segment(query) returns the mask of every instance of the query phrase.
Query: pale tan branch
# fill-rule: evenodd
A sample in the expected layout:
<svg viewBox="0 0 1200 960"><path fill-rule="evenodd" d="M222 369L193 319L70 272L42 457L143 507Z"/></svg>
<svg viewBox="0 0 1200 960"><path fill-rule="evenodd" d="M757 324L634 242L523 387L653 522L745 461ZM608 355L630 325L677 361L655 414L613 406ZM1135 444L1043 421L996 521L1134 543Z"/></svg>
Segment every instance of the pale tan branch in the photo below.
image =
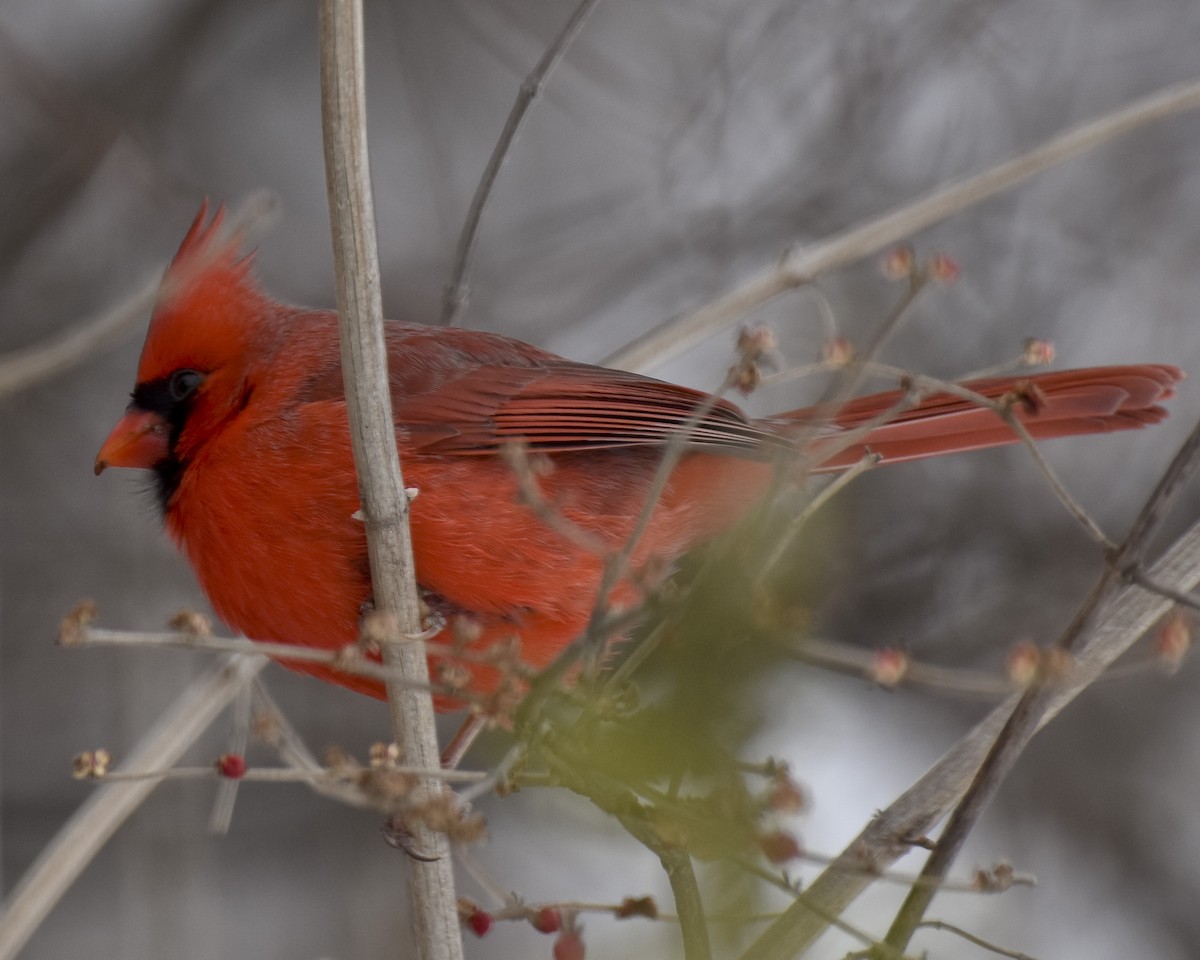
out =
<svg viewBox="0 0 1200 960"><path fill-rule="evenodd" d="M0 917L0 960L14 958L51 910L109 839L155 788L156 780L141 780L132 782L106 784L91 796L59 831L4 902ZM268 662L263 656L227 658L192 683L135 747L121 770L134 772L172 765L198 739L236 695Z"/></svg>
<svg viewBox="0 0 1200 960"><path fill-rule="evenodd" d="M395 615L402 634L417 635L422 628L408 520L409 507L398 456L388 381L388 358L383 335L382 303L367 144L362 0L320 0L320 49L323 135L329 208L332 230L343 371L352 445L368 539L374 603L379 611ZM462 960L462 945L447 837L415 824L412 841L429 856L410 860L410 886L417 954L423 960ZM431 697L426 692L387 685L395 742L401 746L404 762L423 769L437 767L440 759ZM397 667L417 687L430 684L425 652L414 644L388 643L382 652L386 665ZM419 790L433 796L442 789L439 781L423 780Z"/></svg>
<svg viewBox="0 0 1200 960"><path fill-rule="evenodd" d="M908 849L900 839L924 834L964 793L1020 698L1016 694L1002 703L945 755L928 772L871 823L809 888L807 894L831 914L838 914L870 884L870 877L860 874L865 862L880 871ZM1038 727L1045 724L1092 683L1120 655L1171 608L1172 601L1131 584L1117 591L1092 623L1076 653L1073 667L1048 690L1038 716ZM828 924L803 905L788 909L745 953L743 960L788 960L801 954ZM1200 583L1200 523L1189 529L1151 569L1150 577L1176 591L1187 592Z"/></svg>
<svg viewBox="0 0 1200 960"><path fill-rule="evenodd" d="M1172 115L1200 107L1200 81L1191 81L1171 86L1054 137L1034 149L963 180L947 184L906 205L819 242L799 247L787 253L778 263L756 275L721 298L679 318L665 322L603 359L603 364L641 372L672 359L731 324L761 304L832 269L854 263L1052 167L1104 143Z"/></svg>

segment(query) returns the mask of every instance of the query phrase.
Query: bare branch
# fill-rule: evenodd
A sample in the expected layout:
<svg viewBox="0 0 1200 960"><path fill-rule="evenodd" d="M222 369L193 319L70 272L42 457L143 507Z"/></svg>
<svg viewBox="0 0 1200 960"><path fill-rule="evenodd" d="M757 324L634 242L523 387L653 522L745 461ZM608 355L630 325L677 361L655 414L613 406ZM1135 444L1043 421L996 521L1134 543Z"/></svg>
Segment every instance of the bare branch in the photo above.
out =
<svg viewBox="0 0 1200 960"><path fill-rule="evenodd" d="M921 835L937 821L966 789L1020 698L1010 697L956 744L918 781L870 823L829 868L808 887L808 896L832 915L844 910L872 881L861 873L864 863L881 870L909 849L901 839ZM1090 625L1076 654L1073 668L1047 691L1039 707L1038 726L1044 725L1102 674L1109 665L1171 608L1171 601L1132 585L1119 589L1104 606L1103 614ZM746 951L742 960L788 960L801 954L826 927L828 923L799 903L788 910ZM1154 580L1181 592L1193 589L1200 581L1200 523L1188 530L1149 572Z"/></svg>
<svg viewBox="0 0 1200 960"><path fill-rule="evenodd" d="M363 507L376 609L396 615L401 632L414 635L421 631L420 605L415 582L407 499L398 457L390 398L367 145L362 0L321 0L320 27L322 113L328 195L334 247L343 367L353 450ZM462 947L447 839L422 825L413 825L414 840L429 856L409 859L418 956L426 960L461 960ZM402 746L404 762L417 767L433 768L440 764L431 696L389 684L388 699L392 713L394 740ZM383 652L385 663L398 667L419 686L429 684L428 665L422 649L411 644L387 644ZM442 789L436 781L424 780L421 789L433 797Z"/></svg>
<svg viewBox="0 0 1200 960"><path fill-rule="evenodd" d="M670 360L736 321L755 307L829 270L853 263L1073 157L1160 119L1200 107L1200 80L1174 85L1058 135L1032 150L971 177L943 186L911 203L824 240L790 251L778 262L719 299L677 319L666 321L605 358L603 364L639 372Z"/></svg>
<svg viewBox="0 0 1200 960"><path fill-rule="evenodd" d="M62 896L110 838L155 788L156 780L105 784L81 806L43 851L5 901L0 912L0 960L14 958ZM213 721L247 683L267 664L266 657L228 657L193 683L146 734L121 767L121 771L136 772L172 765L206 731Z"/></svg>

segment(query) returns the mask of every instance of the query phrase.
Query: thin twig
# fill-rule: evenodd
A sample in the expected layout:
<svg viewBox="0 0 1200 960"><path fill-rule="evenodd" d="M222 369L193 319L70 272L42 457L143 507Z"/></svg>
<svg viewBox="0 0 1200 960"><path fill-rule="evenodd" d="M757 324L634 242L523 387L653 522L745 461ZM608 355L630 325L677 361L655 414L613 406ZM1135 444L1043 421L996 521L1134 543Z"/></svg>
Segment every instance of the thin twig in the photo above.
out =
<svg viewBox="0 0 1200 960"><path fill-rule="evenodd" d="M232 712L232 729L227 747L228 753L244 756L248 742L253 696L253 686L248 686L243 688L235 699ZM218 788L208 826L209 832L221 836L227 834L231 823L238 793L238 779L223 778Z"/></svg>
<svg viewBox="0 0 1200 960"><path fill-rule="evenodd" d="M520 85L516 99L474 194L458 243L455 264L450 281L445 286L441 324L448 326L456 324L468 305L470 296L469 277L480 224L497 178L533 102L541 93L550 75L580 31L598 0L582 0L562 30L546 50L534 69Z"/></svg>
<svg viewBox="0 0 1200 960"><path fill-rule="evenodd" d="M324 665L332 670L350 675L361 676L413 690L450 695L466 703L475 702L478 698L469 691L453 689L444 684L428 683L421 684L409 678L402 667L386 665L367 658L355 644L333 649L316 648L276 642L205 636L186 633L125 631L88 627L72 636L68 646L93 646L175 648L222 654L265 655L273 660ZM409 641L404 644L415 646L427 653L443 653L461 660L486 661L486 654L478 651L456 649L452 645L425 641Z"/></svg>
<svg viewBox="0 0 1200 960"><path fill-rule="evenodd" d="M867 453L849 469L839 475L818 493L792 518L779 535L761 563L756 577L758 584L762 583L778 563L811 517L858 476L880 463L882 458L878 454Z"/></svg>
<svg viewBox="0 0 1200 960"><path fill-rule="evenodd" d="M1037 682L1020 698L987 754L970 786L952 813L936 845L922 869L921 876L936 882L943 878L971 831L1040 724L1054 684L1049 677ZM1199 422L1184 443L1136 518L1124 542L1114 551L1111 561L1091 594L1058 642L1060 649L1071 652L1080 644L1086 629L1122 582L1121 573L1125 567L1124 561L1139 562L1156 527L1164 517L1200 458L1200 426ZM903 952L917 926L923 918L936 891L935 885L913 886L887 934L886 942Z"/></svg>
<svg viewBox="0 0 1200 960"><path fill-rule="evenodd" d="M322 768L316 771L294 767L250 767L237 777L238 781L272 783L311 783L323 780L336 782L356 775L362 771L347 772L329 768ZM91 778L97 782L128 781L205 780L228 779L212 765L203 767L183 767L130 771L116 771ZM440 768L418 768L398 766L386 768L389 772L442 780L446 782L477 782L486 779L488 774L478 771L447 770Z"/></svg>
<svg viewBox="0 0 1200 960"><path fill-rule="evenodd" d="M156 781L144 781L103 785L79 808L44 849L3 903L0 913L0 960L13 960L58 901L117 830L155 788ZM267 658L259 657L227 657L190 685L143 737L120 769L124 771L138 771L171 765L194 744L241 689L267 664Z"/></svg>
<svg viewBox="0 0 1200 960"><path fill-rule="evenodd" d="M1169 116L1200 107L1200 80L1173 85L1071 129L1018 156L965 179L945 185L912 202L820 242L794 249L775 265L763 271L723 297L681 317L667 321L603 359L604 365L639 371L669 361L740 318L759 305L827 271L861 260L1028 178L1113 139Z"/></svg>
<svg viewBox="0 0 1200 960"><path fill-rule="evenodd" d="M320 7L320 46L323 134L330 215L332 227L342 361L352 445L362 502L376 609L396 616L400 633L414 635L422 630L408 519L409 506L398 457L388 382L388 362L383 333L382 305L367 146L362 0L322 0ZM462 960L462 946L447 838L421 825L413 825L413 841L423 856L408 858L417 954L423 960ZM430 694L387 685L395 742L401 746L403 762L418 768L436 768L440 760ZM386 665L399 667L418 687L430 683L425 651L412 644L387 643L382 651ZM416 792L434 795L442 789L439 782L425 779Z"/></svg>
<svg viewBox="0 0 1200 960"><path fill-rule="evenodd" d="M1019 951L1014 951L1001 947L946 921L940 920L926 920L919 923L919 928L923 928L949 932L973 944L998 955L1015 960L1037 960L1032 956Z"/></svg>
<svg viewBox="0 0 1200 960"><path fill-rule="evenodd" d="M586 798L603 811L616 818L631 836L658 857L668 875L675 901L683 940L685 960L710 960L711 951L705 914L690 856L687 851L666 840L645 808L625 785L597 770L584 767L575 760L561 753L553 737L547 737L539 754L562 786Z"/></svg>
<svg viewBox="0 0 1200 960"><path fill-rule="evenodd" d="M898 838L923 835L953 804L969 784L1019 699L1015 695L999 706L943 756L926 774L873 820L808 888L808 896L832 915L840 914L871 882L871 875L862 871L864 863L880 871L910 848ZM1105 616L1091 625L1075 655L1073 668L1049 690L1038 721L1043 726L1102 674L1106 668L1170 609L1172 602L1132 585L1119 590L1105 606ZM802 954L829 924L801 905L794 905L760 935L741 960L789 960ZM1200 583L1200 523L1182 535L1149 572L1155 581L1186 592Z"/></svg>

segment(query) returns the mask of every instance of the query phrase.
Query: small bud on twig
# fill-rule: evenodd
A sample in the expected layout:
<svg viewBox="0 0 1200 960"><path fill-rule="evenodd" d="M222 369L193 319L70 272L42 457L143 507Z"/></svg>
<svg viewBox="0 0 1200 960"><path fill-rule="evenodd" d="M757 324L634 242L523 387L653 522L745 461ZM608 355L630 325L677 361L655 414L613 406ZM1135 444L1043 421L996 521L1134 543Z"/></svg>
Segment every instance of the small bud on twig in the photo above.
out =
<svg viewBox="0 0 1200 960"><path fill-rule="evenodd" d="M242 754L230 753L221 756L215 761L214 765L220 775L225 778L234 780L241 779L247 773L247 764Z"/></svg>
<svg viewBox="0 0 1200 960"><path fill-rule="evenodd" d="M196 611L185 608L175 613L168 621L168 626L172 629L192 637L208 637L212 635L212 625L210 619Z"/></svg>
<svg viewBox="0 0 1200 960"><path fill-rule="evenodd" d="M73 778L78 779L98 779L105 776L112 761L112 755L105 749L101 748L96 750L83 752L75 756L73 760Z"/></svg>
<svg viewBox="0 0 1200 960"><path fill-rule="evenodd" d="M825 342L822 352L822 360L830 366L839 368L847 365L855 360L856 352L853 343L844 336L837 336Z"/></svg>
<svg viewBox="0 0 1200 960"><path fill-rule="evenodd" d="M881 268L885 278L894 281L912 277L915 261L912 247L907 244L898 244L886 252L881 263Z"/></svg>
<svg viewBox="0 0 1200 960"><path fill-rule="evenodd" d="M1028 641L1021 641L1012 648L1008 656L1006 664L1006 672L1009 679L1015 686L1022 688L1029 686L1036 678L1041 666L1041 653L1035 645Z"/></svg>
<svg viewBox="0 0 1200 960"><path fill-rule="evenodd" d="M58 642L65 646L79 645L85 641L87 627L98 618L98 607L94 600L84 599L75 604L63 619L60 626Z"/></svg>
<svg viewBox="0 0 1200 960"><path fill-rule="evenodd" d="M1162 622L1155 636L1155 651L1160 660L1172 671L1177 669L1190 650L1191 640L1190 620L1181 611L1175 611Z"/></svg>
<svg viewBox="0 0 1200 960"><path fill-rule="evenodd" d="M1030 337L1023 342L1023 351L1022 360L1024 364L1031 366L1044 366L1052 363L1055 356L1055 346L1052 341Z"/></svg>
<svg viewBox="0 0 1200 960"><path fill-rule="evenodd" d="M894 648L886 648L876 652L872 659L871 672L871 679L880 686L890 689L899 684L904 678L907 673L910 663L909 657L904 651Z"/></svg>
<svg viewBox="0 0 1200 960"><path fill-rule="evenodd" d="M759 837L758 842L761 851L768 861L776 865L784 864L801 856L803 850L798 840L792 835L784 831L773 831Z"/></svg>
<svg viewBox="0 0 1200 960"><path fill-rule="evenodd" d="M636 918L657 919L659 915L656 901L650 896L641 897L625 897L614 912L614 916L618 919Z"/></svg>
<svg viewBox="0 0 1200 960"><path fill-rule="evenodd" d="M947 285L956 282L961 273L961 268L955 259L945 253L937 253L929 261L929 274L936 282Z"/></svg>
<svg viewBox="0 0 1200 960"><path fill-rule="evenodd" d="M530 918L530 922L534 929L541 933L548 934L557 932L561 929L563 921L561 912L557 907L545 906L534 913Z"/></svg>

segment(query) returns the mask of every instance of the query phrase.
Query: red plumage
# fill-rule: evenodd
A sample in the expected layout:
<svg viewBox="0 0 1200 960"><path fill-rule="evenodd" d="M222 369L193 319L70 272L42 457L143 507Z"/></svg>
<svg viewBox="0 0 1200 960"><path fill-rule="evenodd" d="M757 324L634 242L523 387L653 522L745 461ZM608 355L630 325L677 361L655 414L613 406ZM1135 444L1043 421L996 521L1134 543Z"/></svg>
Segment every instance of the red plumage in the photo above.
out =
<svg viewBox="0 0 1200 960"><path fill-rule="evenodd" d="M108 465L150 468L157 471L167 531L185 552L214 608L227 623L255 639L334 649L354 642L370 579L347 424L335 314L284 305L261 293L236 242L219 239L220 213L207 225L203 207L167 274L139 362L134 401L99 453L97 471ZM625 543L641 510L663 446L706 399L706 394L634 374L569 361L520 341L481 332L390 323L386 327L392 400L406 483L420 490L410 512L417 580L434 610L471 622L480 648L518 636L524 661L543 667L584 628L595 601L604 558L549 527L524 503L503 447L518 439L553 465L539 480L546 497L566 518L615 551ZM755 421L722 399L701 418L632 558L634 570L652 558L668 562L734 523L768 487L777 460L815 420L811 409ZM1042 438L1131 428L1159 421L1182 372L1161 364L1069 371L967 384L987 397L998 398L1026 380L1038 387L1038 410L1019 412L1032 435ZM887 462L1009 443L1016 437L995 414L956 397L938 394L870 433L861 444L829 456L817 469L843 469L871 448ZM888 393L853 400L838 411L821 438L866 421L896 404L900 394ZM295 663L296 668L377 696L376 682ZM476 665L469 689L484 693L496 684L496 671ZM638 591L626 580L613 593L614 602L636 603ZM819 438L806 451L819 456Z"/></svg>

